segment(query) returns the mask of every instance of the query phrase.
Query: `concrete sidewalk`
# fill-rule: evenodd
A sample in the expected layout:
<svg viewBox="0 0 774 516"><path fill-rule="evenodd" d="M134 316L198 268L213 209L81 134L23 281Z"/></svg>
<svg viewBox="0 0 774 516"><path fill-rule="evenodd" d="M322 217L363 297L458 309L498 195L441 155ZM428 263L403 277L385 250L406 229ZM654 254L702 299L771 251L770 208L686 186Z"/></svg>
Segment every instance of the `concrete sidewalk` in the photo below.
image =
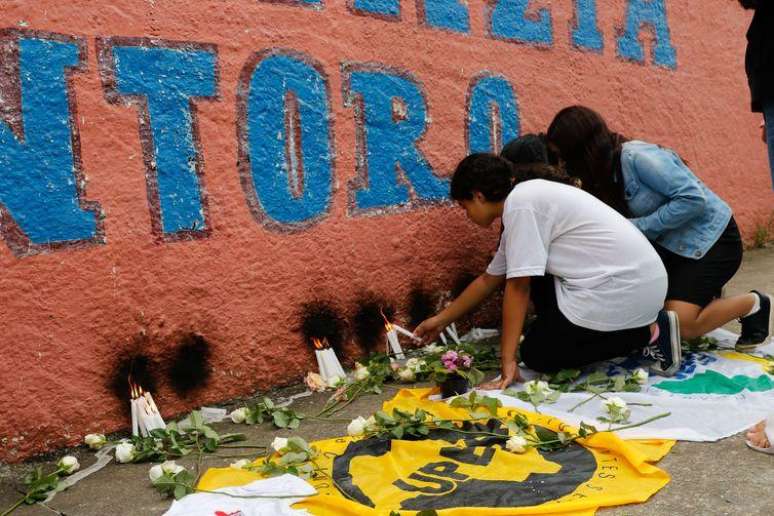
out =
<svg viewBox="0 0 774 516"><path fill-rule="evenodd" d="M715 443L678 443L673 450L659 465L673 476L672 482L646 503L603 510L601 514L614 516L645 515L653 516L692 515L774 515L774 457L752 452L745 447L741 435ZM69 490L57 495L48 508L37 506L20 508L14 515L40 515L65 514L69 516L140 515L160 515L170 506L170 500L162 499L151 487L147 475L150 464L128 465L111 464ZM744 292L754 288L774 292L774 249L748 251L740 271L727 288L727 295ZM19 497L15 490L24 474L41 463L51 468L53 460L62 455L63 451L52 455L52 460L9 466L0 464L0 512L11 505ZM267 444L276 436L289 436L291 432L275 431L267 424L255 426L235 425L228 423L214 425L219 432L245 432L251 444ZM339 436L345 432L345 422L304 422L296 434L310 440ZM367 415L379 409L383 401L393 395L395 390L389 387L382 396L362 396L337 416L348 420L358 415ZM328 395L317 395L296 402L292 408L305 413L313 413L321 407ZM236 458L224 456L237 450L224 450L220 455L207 457L204 467L229 465ZM74 450L84 468L94 461L93 454L84 448ZM271 394L281 396L304 390L298 387ZM192 460L180 460L182 464L192 468ZM733 330L737 329L733 324L728 327Z"/></svg>

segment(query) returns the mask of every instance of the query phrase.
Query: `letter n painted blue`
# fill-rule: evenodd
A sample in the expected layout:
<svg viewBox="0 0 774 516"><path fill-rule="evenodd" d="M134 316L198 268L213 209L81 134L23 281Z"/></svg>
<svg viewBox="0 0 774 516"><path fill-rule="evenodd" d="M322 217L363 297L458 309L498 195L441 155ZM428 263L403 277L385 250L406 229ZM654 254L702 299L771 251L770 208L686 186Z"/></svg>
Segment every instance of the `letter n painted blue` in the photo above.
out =
<svg viewBox="0 0 774 516"><path fill-rule="evenodd" d="M264 214L277 224L289 226L313 222L328 212L332 193L332 149L330 133L330 108L327 81L305 56L289 52L271 54L263 58L248 79L246 98L240 98L240 102L246 102L246 134L241 134L244 156L249 163L249 168L242 178L247 184L248 197L254 197L262 213L253 213L261 222L265 221ZM291 190L291 182L302 183L300 194ZM292 97L295 110L290 106Z"/></svg>
<svg viewBox="0 0 774 516"><path fill-rule="evenodd" d="M194 47L144 46L140 45L112 46L116 94L130 96L140 96L146 99L152 142L142 141L151 160L147 163L149 188L157 188L162 233L174 237L176 233L207 230L207 226L197 166L200 159L194 138L191 99L213 97L217 94L216 50Z"/></svg>
<svg viewBox="0 0 774 516"><path fill-rule="evenodd" d="M70 69L81 65L80 45L62 38L28 37L20 36L17 41L18 55L19 86L21 97L21 121L24 137L18 138L7 124L0 122L0 203L19 227L27 244L41 246L94 240L99 233L96 212L82 208L78 196L76 163L72 148L74 115L70 110L66 72Z"/></svg>
<svg viewBox="0 0 774 516"><path fill-rule="evenodd" d="M366 210L400 205L409 203L408 186L398 181L398 168L403 172L413 188L418 201L437 201L448 199L448 181L435 176L430 165L416 145L426 130L426 105L422 92L416 83L405 76L378 69L370 70L352 70L344 79L351 91L345 91L345 102L348 106L357 104L356 97L362 98L362 110L359 130L363 140L365 155L358 157L367 165L359 170L362 183L355 193L355 209Z"/></svg>
<svg viewBox="0 0 774 516"><path fill-rule="evenodd" d="M672 69L677 68L676 51L672 45L664 0L628 0L628 7L626 17L626 28L624 34L618 39L618 54L625 59L643 63L645 61L643 45L639 38L640 32L643 25L651 26L655 34L655 41L653 49L653 59L656 65Z"/></svg>
<svg viewBox="0 0 774 516"><path fill-rule="evenodd" d="M467 126L468 146L470 153L484 152L499 153L503 146L513 139L518 137L520 130L520 119L516 96L510 84L505 78L497 76L484 76L473 81L469 95ZM499 141L494 141L494 125L499 127ZM493 118L494 105L499 113L499 120Z"/></svg>

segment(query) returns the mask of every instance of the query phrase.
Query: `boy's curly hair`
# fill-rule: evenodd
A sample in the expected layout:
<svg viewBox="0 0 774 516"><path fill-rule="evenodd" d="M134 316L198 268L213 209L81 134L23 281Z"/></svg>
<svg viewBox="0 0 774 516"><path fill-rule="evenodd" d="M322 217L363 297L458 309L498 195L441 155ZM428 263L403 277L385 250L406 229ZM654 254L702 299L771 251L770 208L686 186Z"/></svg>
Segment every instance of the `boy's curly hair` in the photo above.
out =
<svg viewBox="0 0 774 516"><path fill-rule="evenodd" d="M481 192L487 201L494 202L504 201L514 186L522 182L534 179L542 179L565 184L573 184L573 179L560 170L548 164L540 163L520 164L516 165L504 158L493 154L483 153L476 153L464 158L458 165L451 180L450 197L456 201L469 200L473 198L473 192Z"/></svg>

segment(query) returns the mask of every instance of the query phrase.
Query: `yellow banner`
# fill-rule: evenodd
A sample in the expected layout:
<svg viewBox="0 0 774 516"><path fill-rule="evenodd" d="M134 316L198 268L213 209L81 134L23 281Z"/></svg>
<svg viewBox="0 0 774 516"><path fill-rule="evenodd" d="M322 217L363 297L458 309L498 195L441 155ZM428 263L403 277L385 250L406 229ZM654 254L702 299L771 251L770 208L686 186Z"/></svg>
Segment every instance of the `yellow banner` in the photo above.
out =
<svg viewBox="0 0 774 516"><path fill-rule="evenodd" d="M547 452L532 448L523 454L514 454L504 449L507 431L494 419L485 423L468 423L467 430L433 430L425 440L362 439L343 437L311 443L321 452L317 464L331 477L312 481L320 494L293 506L321 516L345 516L388 515L393 511L407 515L424 510L436 510L440 516L465 516L593 514L600 507L643 502L669 482L669 475L651 464L666 455L675 441L624 441L609 433L600 433L563 449ZM383 409L389 414L395 407L411 413L420 408L443 419L468 419L468 411L427 399L428 389L401 390ZM258 474L226 468L211 468L202 478L198 487L208 490L248 483L259 478ZM522 412L531 424L557 431L575 431L557 419L529 412ZM511 416L518 412L514 409L500 409L500 416ZM481 430L503 435L480 435Z"/></svg>

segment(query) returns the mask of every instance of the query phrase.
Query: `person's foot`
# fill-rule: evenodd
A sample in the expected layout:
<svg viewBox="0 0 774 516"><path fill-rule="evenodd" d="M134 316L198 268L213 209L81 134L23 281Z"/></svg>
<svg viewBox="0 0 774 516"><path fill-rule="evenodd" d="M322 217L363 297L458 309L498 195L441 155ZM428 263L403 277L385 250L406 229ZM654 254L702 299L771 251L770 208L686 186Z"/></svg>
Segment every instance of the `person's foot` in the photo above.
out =
<svg viewBox="0 0 774 516"><path fill-rule="evenodd" d="M765 432L766 426L766 421L761 421L761 422L749 429L746 434L746 437L750 444L759 448L768 448L771 446L767 436Z"/></svg>
<svg viewBox="0 0 774 516"><path fill-rule="evenodd" d="M658 328L658 335L656 340L643 349L643 358L650 359L656 362L650 367L656 374L664 376L672 376L680 369L681 353L681 341L678 318L676 313L671 311L661 310L658 315L656 323Z"/></svg>
<svg viewBox="0 0 774 516"><path fill-rule="evenodd" d="M742 329L741 334L736 343L735 350L742 352L748 352L754 350L757 346L765 341L772 334L772 320L774 316L771 296L754 290L751 292L759 296L760 303L760 307L755 313L741 318L740 321Z"/></svg>

